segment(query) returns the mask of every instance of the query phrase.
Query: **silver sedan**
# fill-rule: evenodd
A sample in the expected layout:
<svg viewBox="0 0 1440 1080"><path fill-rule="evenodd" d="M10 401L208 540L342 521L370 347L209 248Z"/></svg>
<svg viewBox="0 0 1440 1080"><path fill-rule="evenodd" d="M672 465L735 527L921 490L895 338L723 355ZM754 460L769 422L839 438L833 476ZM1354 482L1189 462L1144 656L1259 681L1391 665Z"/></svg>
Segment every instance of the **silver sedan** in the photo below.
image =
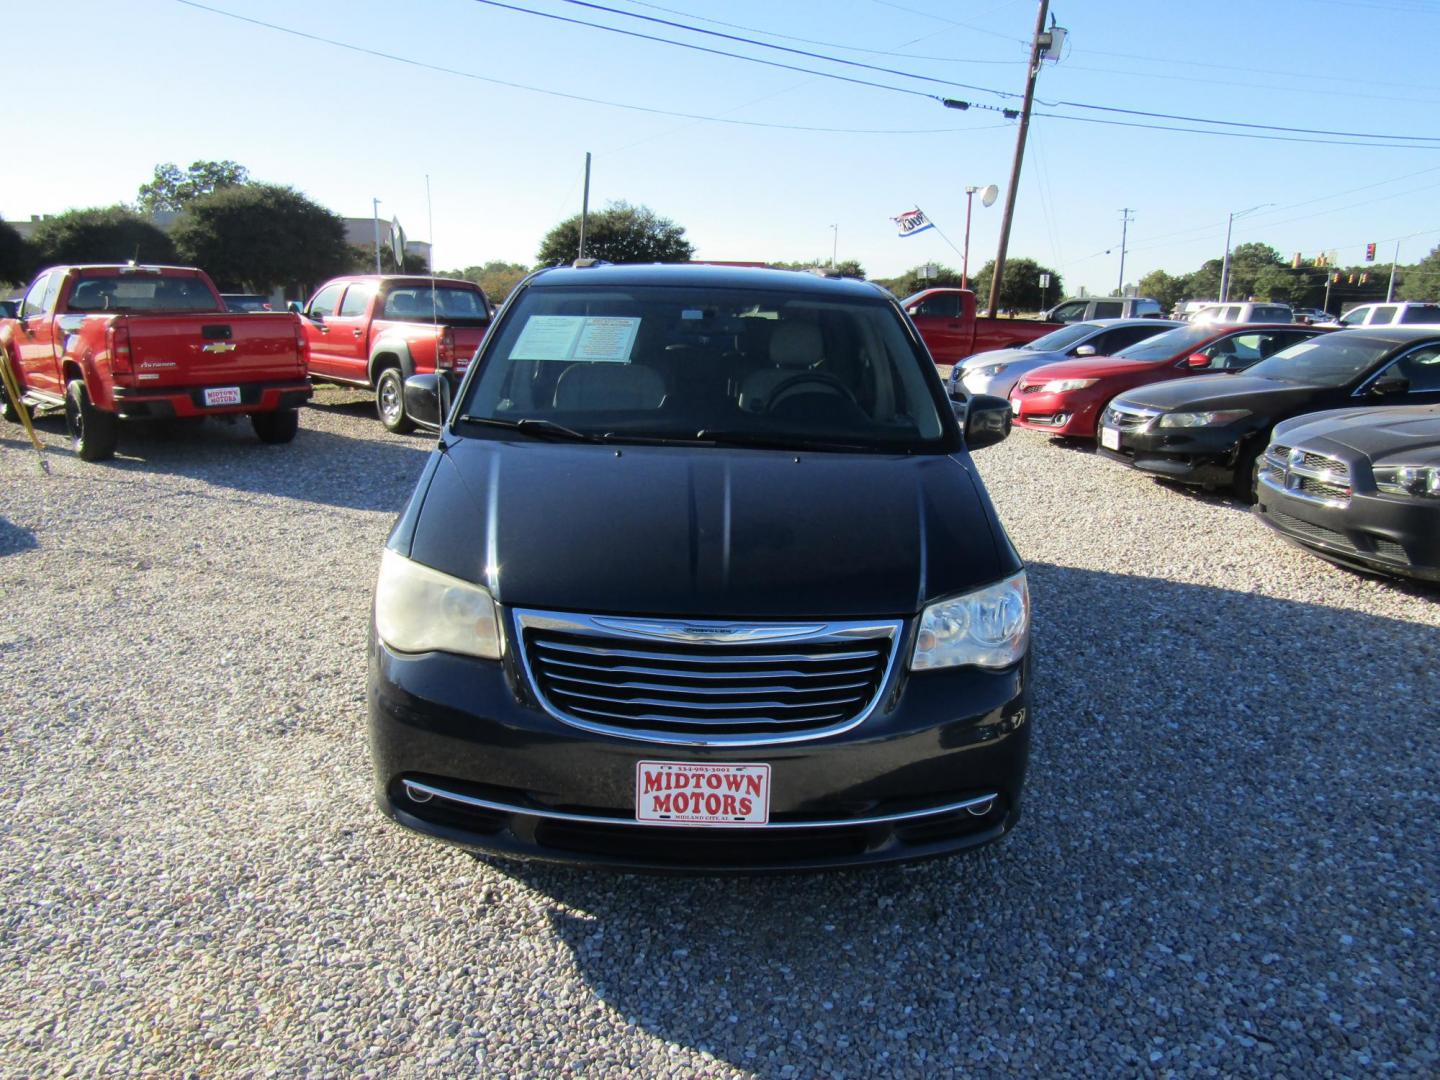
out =
<svg viewBox="0 0 1440 1080"><path fill-rule="evenodd" d="M985 394L1008 398L1011 390L1022 375L1042 365L1066 359L1097 355L1110 355L1126 347L1183 324L1176 321L1151 318L1094 320L1070 324L1020 347L988 351L971 356L952 368L949 388L952 393Z"/></svg>

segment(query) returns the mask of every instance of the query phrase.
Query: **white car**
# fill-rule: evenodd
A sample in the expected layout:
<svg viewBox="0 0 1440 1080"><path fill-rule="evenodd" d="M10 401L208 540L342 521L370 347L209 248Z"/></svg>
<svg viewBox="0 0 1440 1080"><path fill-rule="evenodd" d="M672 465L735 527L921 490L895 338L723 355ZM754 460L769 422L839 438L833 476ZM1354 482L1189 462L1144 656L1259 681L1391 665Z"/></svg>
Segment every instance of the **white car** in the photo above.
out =
<svg viewBox="0 0 1440 1080"><path fill-rule="evenodd" d="M1385 326L1390 325L1440 325L1440 303L1404 301L1399 302L1375 303L1360 305L1349 310L1332 325L1348 328Z"/></svg>
<svg viewBox="0 0 1440 1080"><path fill-rule="evenodd" d="M1209 323L1222 324L1267 323L1289 323L1295 319L1290 305L1266 302L1247 301L1216 304L1203 308L1189 320L1195 324Z"/></svg>

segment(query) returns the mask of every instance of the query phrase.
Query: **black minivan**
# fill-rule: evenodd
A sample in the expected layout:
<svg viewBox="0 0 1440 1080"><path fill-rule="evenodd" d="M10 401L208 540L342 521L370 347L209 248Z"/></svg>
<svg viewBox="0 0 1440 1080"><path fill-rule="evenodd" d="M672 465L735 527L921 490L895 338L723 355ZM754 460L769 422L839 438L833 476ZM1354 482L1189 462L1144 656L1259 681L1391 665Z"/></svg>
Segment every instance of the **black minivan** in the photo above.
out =
<svg viewBox="0 0 1440 1080"><path fill-rule="evenodd" d="M399 824L471 850L624 868L747 871L860 865L945 854L1000 838L1017 820L1029 741L1030 603L1026 575L967 453L1009 433L1008 404L993 397L950 403L925 347L893 297L872 285L797 272L655 265L542 270L516 289L453 396L433 374L406 382L407 409L441 425L439 442L384 550L376 593L367 683L377 802Z"/></svg>

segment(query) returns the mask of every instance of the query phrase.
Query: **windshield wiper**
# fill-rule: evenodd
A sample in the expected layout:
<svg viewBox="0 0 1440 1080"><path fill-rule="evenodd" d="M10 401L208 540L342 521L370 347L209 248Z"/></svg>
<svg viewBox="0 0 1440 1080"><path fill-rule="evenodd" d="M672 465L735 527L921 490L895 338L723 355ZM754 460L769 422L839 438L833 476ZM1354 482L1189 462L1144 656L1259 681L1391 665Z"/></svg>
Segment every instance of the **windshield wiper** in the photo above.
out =
<svg viewBox="0 0 1440 1080"><path fill-rule="evenodd" d="M694 439L711 441L717 444L786 450L849 451L869 451L881 448L867 445L818 440L801 437L789 437L777 434L742 430L707 429L696 431ZM896 447L894 452L904 452L903 448Z"/></svg>
<svg viewBox="0 0 1440 1080"><path fill-rule="evenodd" d="M461 421L519 431L539 438L558 441L595 442L603 441L604 436L596 436L580 432L550 420L535 418L524 418L515 420L462 414Z"/></svg>

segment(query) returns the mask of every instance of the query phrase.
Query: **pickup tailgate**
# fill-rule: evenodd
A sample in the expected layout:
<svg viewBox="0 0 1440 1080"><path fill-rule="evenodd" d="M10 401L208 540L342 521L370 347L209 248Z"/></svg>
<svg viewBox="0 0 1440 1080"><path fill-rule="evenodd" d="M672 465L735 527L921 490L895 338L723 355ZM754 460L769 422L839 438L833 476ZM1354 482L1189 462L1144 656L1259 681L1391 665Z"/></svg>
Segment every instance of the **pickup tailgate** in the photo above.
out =
<svg viewBox="0 0 1440 1080"><path fill-rule="evenodd" d="M453 330L455 345L455 365L457 372L465 370L488 331L488 326L455 326Z"/></svg>
<svg viewBox="0 0 1440 1080"><path fill-rule="evenodd" d="M193 387L303 379L305 375L304 349L298 316L288 312L246 313L223 312L198 314L124 315L122 324L128 332L136 388Z"/></svg>

